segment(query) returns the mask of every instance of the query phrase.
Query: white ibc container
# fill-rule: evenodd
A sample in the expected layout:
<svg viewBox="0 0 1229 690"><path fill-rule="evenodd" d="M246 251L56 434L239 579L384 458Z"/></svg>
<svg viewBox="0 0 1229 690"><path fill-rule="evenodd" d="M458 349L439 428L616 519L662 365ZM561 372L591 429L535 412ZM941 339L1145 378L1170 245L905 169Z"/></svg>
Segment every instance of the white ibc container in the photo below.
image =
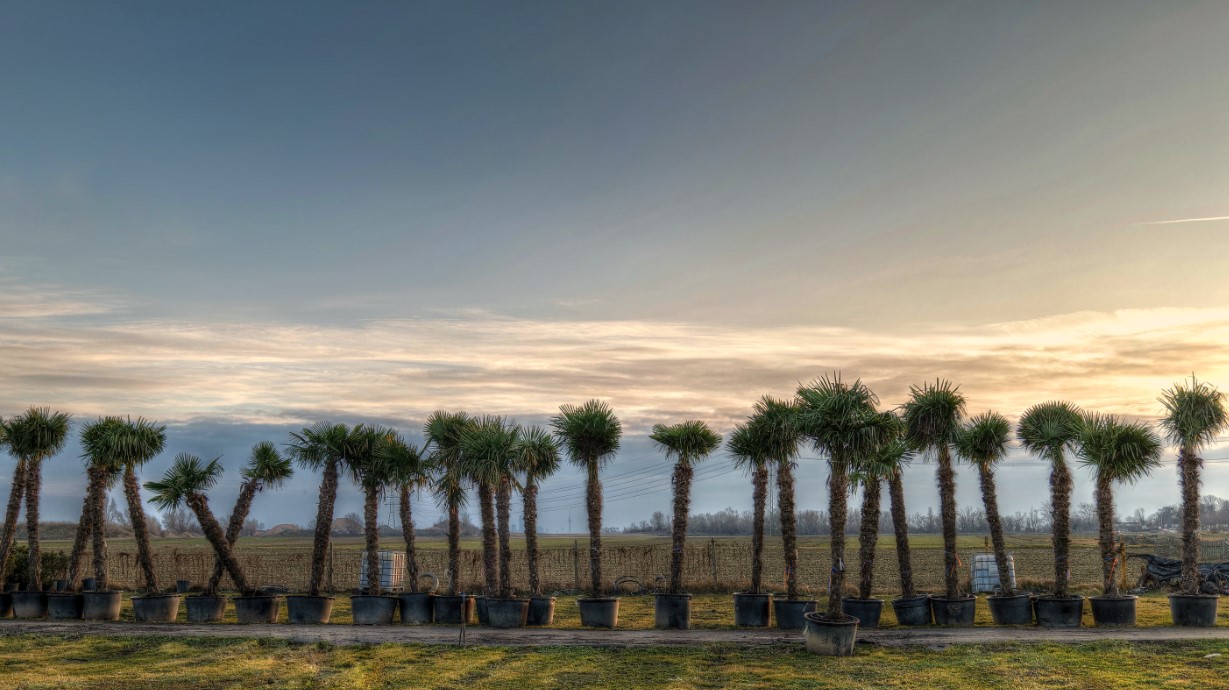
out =
<svg viewBox="0 0 1229 690"><path fill-rule="evenodd" d="M971 572L972 588L972 593L994 592L999 589L999 576L996 559L993 553L972 554ZM1014 591L1016 585L1013 555L1008 554L1007 559L1009 580Z"/></svg>
<svg viewBox="0 0 1229 690"><path fill-rule="evenodd" d="M405 569L405 553L398 551L378 551L380 567L380 587L383 592L397 592L403 588ZM360 562L359 585L360 589L365 589L367 580L367 552L363 551Z"/></svg>

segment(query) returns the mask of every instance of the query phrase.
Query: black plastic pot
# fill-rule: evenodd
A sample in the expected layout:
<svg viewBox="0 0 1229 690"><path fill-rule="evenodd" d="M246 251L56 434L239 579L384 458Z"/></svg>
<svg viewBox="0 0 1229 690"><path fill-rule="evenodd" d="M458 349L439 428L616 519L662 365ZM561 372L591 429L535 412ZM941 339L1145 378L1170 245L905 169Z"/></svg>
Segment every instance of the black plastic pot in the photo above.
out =
<svg viewBox="0 0 1229 690"><path fill-rule="evenodd" d="M1184 627L1212 627L1216 625L1217 606L1219 597L1214 595L1195 594L1197 595L1175 594L1169 596L1171 614L1174 625Z"/></svg>
<svg viewBox="0 0 1229 690"><path fill-rule="evenodd" d="M226 598L214 595L198 595L185 597L185 602L187 610L187 620L191 623L205 623L220 622L224 617L226 605Z"/></svg>
<svg viewBox="0 0 1229 690"><path fill-rule="evenodd" d="M241 596L233 598L238 623L243 624L276 623L280 610L280 596L258 595L256 596Z"/></svg>
<svg viewBox="0 0 1229 690"><path fill-rule="evenodd" d="M53 590L57 593L64 592L67 587L67 581L63 579L58 579L54 581L54 585Z"/></svg>
<svg viewBox="0 0 1229 690"><path fill-rule="evenodd" d="M475 605L474 597L467 595L436 595L432 598L434 623L456 625L472 623Z"/></svg>
<svg viewBox="0 0 1229 690"><path fill-rule="evenodd" d="M816 600L796 600L773 598L773 611L778 629L787 630L800 630L805 628L805 614L816 610Z"/></svg>
<svg viewBox="0 0 1229 690"><path fill-rule="evenodd" d="M489 626L488 606L489 597L483 595L475 596L475 609L479 625L484 626Z"/></svg>
<svg viewBox="0 0 1229 690"><path fill-rule="evenodd" d="M891 601L898 625L905 626L928 626L932 624L932 615L930 599L929 595L921 595L910 597L899 597Z"/></svg>
<svg viewBox="0 0 1229 690"><path fill-rule="evenodd" d="M81 619L84 605L83 595L74 593L48 593L47 598L47 614L49 619L56 620L74 620Z"/></svg>
<svg viewBox="0 0 1229 690"><path fill-rule="evenodd" d="M12 606L12 602L11 593L4 592L0 594L0 618L6 618L13 615Z"/></svg>
<svg viewBox="0 0 1229 690"><path fill-rule="evenodd" d="M84 578L82 581L82 591L93 591L96 589L96 585L97 581L96 578Z"/></svg>
<svg viewBox="0 0 1229 690"><path fill-rule="evenodd" d="M190 588L190 580L176 580L176 591L179 593L187 593Z"/></svg>
<svg viewBox="0 0 1229 690"><path fill-rule="evenodd" d="M45 617L47 613L47 594L43 592L11 592L13 610L15 618L35 619Z"/></svg>
<svg viewBox="0 0 1229 690"><path fill-rule="evenodd" d="M351 599L352 620L354 625L391 625L398 607L399 601L396 597L379 595L353 595Z"/></svg>
<svg viewBox="0 0 1229 690"><path fill-rule="evenodd" d="M1099 627L1132 627L1136 625L1136 609L1137 597L1130 595L1111 597L1093 597L1089 598L1095 625Z"/></svg>
<svg viewBox="0 0 1229 690"><path fill-rule="evenodd" d="M398 596L400 615L400 622L405 625L412 625L431 624L434 618L433 594L422 592L413 593L405 592Z"/></svg>
<svg viewBox="0 0 1229 690"><path fill-rule="evenodd" d="M530 599L526 622L526 626L535 626L540 627L552 625L555 611L556 598L548 596L535 596Z"/></svg>
<svg viewBox="0 0 1229 690"><path fill-rule="evenodd" d="M974 625L977 598L973 596L950 599L944 597L930 596L932 614L936 625L965 627Z"/></svg>
<svg viewBox="0 0 1229 690"><path fill-rule="evenodd" d="M858 619L860 627L864 629L878 629L884 601L876 598L864 599L846 597L842 599L842 612Z"/></svg>
<svg viewBox="0 0 1229 690"><path fill-rule="evenodd" d="M1066 597L1044 596L1035 599L1034 608L1037 624L1045 628L1080 628L1083 610L1084 597L1077 595L1070 595Z"/></svg>
<svg viewBox="0 0 1229 690"><path fill-rule="evenodd" d="M618 625L619 597L595 597L578 599L581 623L585 627L605 628L612 629Z"/></svg>
<svg viewBox="0 0 1229 690"><path fill-rule="evenodd" d="M856 642L856 636L859 622L857 618L849 617L839 620L829 619L825 613L809 612L804 615L805 626L803 634L806 649L811 653L828 656L849 656L853 654Z"/></svg>
<svg viewBox="0 0 1229 690"><path fill-rule="evenodd" d="M119 619L122 602L122 593L117 590L90 590L82 593L83 601L83 611L82 616L83 620L104 621L114 621Z"/></svg>
<svg viewBox="0 0 1229 690"><path fill-rule="evenodd" d="M11 581L5 584L5 592L11 593L20 591L21 586L20 582Z"/></svg>
<svg viewBox="0 0 1229 690"><path fill-rule="evenodd" d="M770 612L772 607L773 595L769 593L754 594L750 593L734 593L733 597L734 609L734 622L736 626L753 627L767 627L770 622Z"/></svg>
<svg viewBox="0 0 1229 690"><path fill-rule="evenodd" d="M1032 625L1034 620L1032 596L1028 594L1016 594L1011 596L989 596L987 601L993 622L997 625Z"/></svg>
<svg viewBox="0 0 1229 690"><path fill-rule="evenodd" d="M529 599L512 598L508 599L488 598L487 603L488 624L493 628L506 629L525 627L529 606Z"/></svg>
<svg viewBox="0 0 1229 690"><path fill-rule="evenodd" d="M288 622L292 624L325 624L329 622L335 598L328 596L293 595L286 597L287 606Z"/></svg>
<svg viewBox="0 0 1229 690"><path fill-rule="evenodd" d="M655 599L655 628L664 629L689 630L691 626L691 594L656 594Z"/></svg>
<svg viewBox="0 0 1229 690"><path fill-rule="evenodd" d="M177 618L181 597L177 595L148 595L132 598L134 615L137 622L174 622Z"/></svg>

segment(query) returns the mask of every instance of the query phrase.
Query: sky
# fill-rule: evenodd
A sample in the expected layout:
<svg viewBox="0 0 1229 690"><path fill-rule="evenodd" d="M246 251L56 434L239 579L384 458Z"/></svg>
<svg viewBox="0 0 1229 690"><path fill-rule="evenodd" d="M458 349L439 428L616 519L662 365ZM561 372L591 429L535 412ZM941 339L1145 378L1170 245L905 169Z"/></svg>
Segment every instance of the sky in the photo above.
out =
<svg viewBox="0 0 1229 690"><path fill-rule="evenodd" d="M321 419L392 424L420 441L422 421L435 408L508 415L523 424L544 424L561 404L604 398L626 424L623 450L607 468L606 524L624 525L670 507L669 465L646 437L653 424L699 418L725 434L763 393L789 397L798 385L832 370L868 382L886 410L906 400L910 386L945 377L960 384L972 413L993 409L1012 417L1049 398L1155 422L1160 391L1190 375L1229 388L1229 79L1229 6L1222 2L1095 1L677 2L10 3L0 29L0 415L10 417L35 404L72 412L78 424L104 414L143 416L168 424L168 450L144 470L156 479L180 451L221 458L228 471L213 496L216 511L228 513L249 448ZM750 509L749 483L722 452L708 461L695 486L693 510ZM45 518L75 521L85 483L75 438L45 473ZM1001 470L1001 506L1010 513L1045 502L1046 466L1016 449ZM262 493L252 514L269 525L313 518L318 478L302 471L283 491ZM584 529L580 474L569 466L545 485L542 526L552 532ZM1120 513L1178 502L1176 474L1171 464L1118 496ZM799 468L799 508L826 506L824 459L808 451ZM932 464L916 463L907 473L909 511L938 506ZM1208 449L1204 492L1229 497L1229 445L1223 437ZM979 505L974 472L958 471L960 503ZM1075 503L1091 501L1090 474L1078 469ZM344 488L336 514L359 510L358 490ZM428 521L440 511L423 495L415 508ZM0 460L0 490L8 492L12 460Z"/></svg>

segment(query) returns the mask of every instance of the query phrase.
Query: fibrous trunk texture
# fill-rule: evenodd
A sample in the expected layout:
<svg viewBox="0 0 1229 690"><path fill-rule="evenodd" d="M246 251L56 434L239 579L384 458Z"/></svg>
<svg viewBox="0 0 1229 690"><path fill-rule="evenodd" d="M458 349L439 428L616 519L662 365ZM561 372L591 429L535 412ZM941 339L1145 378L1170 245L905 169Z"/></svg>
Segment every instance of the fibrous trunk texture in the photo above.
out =
<svg viewBox="0 0 1229 690"><path fill-rule="evenodd" d="M139 490L139 484L133 466L129 465L124 469L124 492L127 500L130 520L134 533L134 538L137 544L138 558L144 577L146 593L154 594L159 591L156 574L153 567L152 554L152 549L146 525L145 516Z"/></svg>
<svg viewBox="0 0 1229 690"><path fill-rule="evenodd" d="M96 588L101 591L108 589L108 551L106 539L107 520L105 510L105 504L108 485L108 473L103 469L92 465L87 469L92 495L90 515L92 546L92 563Z"/></svg>
<svg viewBox="0 0 1229 690"><path fill-rule="evenodd" d="M1199 502L1200 496L1200 474L1202 459L1198 458L1192 449L1185 447L1181 449L1179 458L1182 496L1182 514L1183 526L1182 549L1182 591L1186 594L1198 594L1201 586L1198 570L1200 547L1199 535L1200 527Z"/></svg>
<svg viewBox="0 0 1229 690"><path fill-rule="evenodd" d="M325 563L330 542L333 514L338 482L338 472L337 461L330 459L324 464L320 489L316 522L313 539L312 567L308 594L312 596L320 596L325 568Z"/></svg>
<svg viewBox="0 0 1229 690"><path fill-rule="evenodd" d="M27 462L23 459L18 459L15 465L2 535L0 533L0 574L6 572L13 545L15 541L16 526L20 513L22 500L26 487Z"/></svg>
<svg viewBox="0 0 1229 690"><path fill-rule="evenodd" d="M481 482L478 486L478 499L480 504L484 581L484 594L491 596L495 595L498 585L498 570L497 561L498 557L497 530L495 523L494 506L494 492L491 486Z"/></svg>
<svg viewBox="0 0 1229 690"><path fill-rule="evenodd" d="M188 504L195 514L206 538L214 549L216 554L239 591L245 595L250 595L253 591L249 584L219 523L213 515L203 494L191 494L188 499Z"/></svg>
<svg viewBox="0 0 1229 690"><path fill-rule="evenodd" d="M246 480L242 485L233 510L229 519L225 535L229 545L233 548L241 532L249 513L256 492L259 488L259 484L254 480ZM215 593L224 572L224 565L220 558L215 558L214 568L205 588L205 593L211 595Z"/></svg>
<svg viewBox="0 0 1229 690"><path fill-rule="evenodd" d="M541 588L539 576L539 558L536 523L537 519L537 503L538 487L534 475L529 473L523 493L524 524L529 584L531 595L536 596L541 595Z"/></svg>
<svg viewBox="0 0 1229 690"><path fill-rule="evenodd" d="M833 456L830 460L829 493L830 515L830 551L831 571L827 612L830 617L840 618L844 616L841 605L843 594L845 571L844 561L845 539L845 525L847 514L848 473L846 461Z"/></svg>
<svg viewBox="0 0 1229 690"><path fill-rule="evenodd" d="M591 592L591 596L598 597L602 596L604 592L601 567L602 488L599 478L597 458L590 458L587 464L588 474L587 478L586 491L588 526L589 530Z"/></svg>
<svg viewBox="0 0 1229 690"><path fill-rule="evenodd" d="M874 571L875 551L877 542L880 513L881 487L879 480L872 479L864 484L863 491L862 517L859 538L860 569L859 574L859 599L869 599L872 594Z"/></svg>
<svg viewBox="0 0 1229 690"><path fill-rule="evenodd" d="M415 534L412 516L411 495L410 486L408 484L400 486L400 519L405 546L406 560L406 586L409 592L418 592L418 584L419 576L415 545Z"/></svg>
<svg viewBox="0 0 1229 690"><path fill-rule="evenodd" d="M792 464L787 461L779 463L777 472L778 498L785 569L785 580L787 592L787 599L793 600L798 598L797 583L797 570L798 558L796 536L795 494L793 468Z"/></svg>
<svg viewBox="0 0 1229 690"><path fill-rule="evenodd" d="M381 593L380 582L379 530L378 515L378 503L379 487L369 485L364 487L365 494L364 507L364 532L366 549L367 578L365 583L368 595L377 595Z"/></svg>
<svg viewBox="0 0 1229 690"><path fill-rule="evenodd" d="M1052 541L1055 558L1055 579L1054 596L1065 598L1068 594L1070 542L1070 497L1072 489L1072 477L1060 450L1054 457L1051 475L1051 486L1053 509L1052 525L1053 529Z"/></svg>
<svg viewBox="0 0 1229 690"><path fill-rule="evenodd" d="M459 508L457 500L449 498L448 505L448 559L449 591L450 595L457 595L460 590L460 548L459 544L460 538L460 531Z"/></svg>
<svg viewBox="0 0 1229 690"><path fill-rule="evenodd" d="M910 598L916 596L916 591L913 580L911 562L911 553L909 544L907 511L904 500L904 493L902 475L900 469L895 469L889 484L891 504L891 511L896 542L896 550L901 586L901 597Z"/></svg>
<svg viewBox="0 0 1229 690"><path fill-rule="evenodd" d="M997 567L1001 596L1010 596L1014 593L1011 583L1010 572L1008 566L1005 542L1000 514L998 508L995 481L992 468L986 465L978 465L981 489Z"/></svg>
<svg viewBox="0 0 1229 690"><path fill-rule="evenodd" d="M679 461L675 467L672 481L674 492L671 565L669 589L671 594L682 594L682 576L690 497L690 486L694 470L687 461Z"/></svg>
<svg viewBox="0 0 1229 690"><path fill-rule="evenodd" d="M754 471L753 478L753 507L752 548L751 593L756 594L761 593L762 582L765 521L765 510L767 494L768 474L767 466L759 463Z"/></svg>
<svg viewBox="0 0 1229 690"><path fill-rule="evenodd" d="M511 483L509 477L504 477L499 484L496 495L499 545L499 597L506 599L512 597L510 525Z"/></svg>
<svg viewBox="0 0 1229 690"><path fill-rule="evenodd" d="M944 546L945 592L946 598L956 598L958 594L958 571L956 511L955 480L949 448L944 444L939 447L938 458L938 480L941 502L941 516Z"/></svg>
<svg viewBox="0 0 1229 690"><path fill-rule="evenodd" d="M41 460L37 458L31 461L27 473L27 485L25 494L27 527L28 532L27 591L42 591L42 579L40 549L41 543L39 525L39 516L41 485Z"/></svg>
<svg viewBox="0 0 1229 690"><path fill-rule="evenodd" d="M1113 597L1120 596L1114 577L1114 571L1118 565L1114 549L1114 502L1111 481L1098 470L1096 481L1095 495L1099 530L1098 541L1102 558L1104 596Z"/></svg>
<svg viewBox="0 0 1229 690"><path fill-rule="evenodd" d="M82 511L74 539L67 576L67 591L75 591L80 578L81 570L84 563L85 550L91 534L91 524L90 520L92 496L92 486L87 486L87 491L83 500Z"/></svg>

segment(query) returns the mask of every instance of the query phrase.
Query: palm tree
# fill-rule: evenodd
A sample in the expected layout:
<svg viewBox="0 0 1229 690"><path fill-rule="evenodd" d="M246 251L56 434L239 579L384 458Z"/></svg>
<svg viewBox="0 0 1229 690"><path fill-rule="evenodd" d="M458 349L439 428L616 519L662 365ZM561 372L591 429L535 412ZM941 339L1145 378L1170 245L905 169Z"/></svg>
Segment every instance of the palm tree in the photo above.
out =
<svg viewBox="0 0 1229 690"><path fill-rule="evenodd" d="M485 416L476 420L462 437L461 444L467 474L477 487L482 521L483 539L484 572L488 594L504 599L511 598L510 507L513 475L519 432L517 427L498 416ZM498 503L498 523L495 514L494 502Z"/></svg>
<svg viewBox="0 0 1229 690"><path fill-rule="evenodd" d="M137 480L136 469L144 465L162 452L166 441L165 426L139 418L135 421L130 420L120 425L105 427L114 435L109 441L113 454L109 461L114 467L122 469L124 491L138 552L138 560L142 568L146 591L151 594L158 594L158 586L153 564L152 549L146 525L146 518L140 494L140 485Z"/></svg>
<svg viewBox="0 0 1229 690"><path fill-rule="evenodd" d="M516 458L515 465L526 475L522 493L525 537L530 596L538 596L542 594L539 572L539 555L537 537L537 497L539 489L539 481L554 474L560 466L559 448L554 438L544 429L536 426L521 430L514 452Z"/></svg>
<svg viewBox="0 0 1229 690"><path fill-rule="evenodd" d="M800 403L799 422L803 433L810 438L816 451L827 454L830 473L828 482L829 500L831 574L827 614L830 619L838 621L847 619L841 607L845 572L844 555L849 475L851 468L874 452L889 439L893 427L884 415L876 411L877 396L858 379L851 384L843 381L838 372L830 376L823 376L797 390Z"/></svg>
<svg viewBox="0 0 1229 690"><path fill-rule="evenodd" d="M127 422L118 417L105 417L85 425L81 432L81 443L87 463L88 486L87 491L89 532L91 537L93 571L97 589L101 591L108 589L108 552L106 538L107 520L105 506L107 495L122 471L122 465L118 459L119 453L114 444L123 437Z"/></svg>
<svg viewBox="0 0 1229 690"><path fill-rule="evenodd" d="M1161 421L1169 441L1179 447L1179 468L1182 493L1183 543L1182 560L1182 593L1190 595L1199 593L1200 585L1198 569L1199 549L1199 506L1202 459L1198 457L1198 452L1229 426L1229 415L1226 411L1224 394L1205 382L1200 382L1192 375L1189 385L1184 382L1164 391L1160 399L1167 412Z"/></svg>
<svg viewBox="0 0 1229 690"><path fill-rule="evenodd" d="M785 568L786 599L792 601L798 599L797 581L798 563L794 473L802 434L797 420L799 408L796 402L781 400L765 395L755 403L749 424L762 445L765 456L770 460L769 465L776 471L778 495L778 511L780 520Z"/></svg>
<svg viewBox="0 0 1229 690"><path fill-rule="evenodd" d="M993 545L999 581L1000 597L1012 597L1014 593L1000 514L998 508L994 471L995 465L1006 456L1011 430L1009 421L1003 415L993 412L988 412L973 417L958 433L954 443L957 455L978 469L986 517Z"/></svg>
<svg viewBox="0 0 1229 690"><path fill-rule="evenodd" d="M765 435L760 433L752 418L748 422L736 425L727 442L727 449L735 458L735 466L752 474L753 501L751 594L760 594L762 586L765 513L769 465L774 461L765 442Z"/></svg>
<svg viewBox="0 0 1229 690"><path fill-rule="evenodd" d="M41 468L43 461L59 453L62 449L68 436L71 416L65 413L55 412L45 408L31 408L24 414L9 421L7 425L7 444L11 452L26 464L26 485L25 494L28 537L27 591L41 591L42 587L40 550L39 513L41 490Z"/></svg>
<svg viewBox="0 0 1229 690"><path fill-rule="evenodd" d="M1025 449L1051 462L1050 478L1052 521L1052 539L1055 556L1055 578L1054 597L1061 598L1068 597L1070 538L1070 500L1073 480L1063 452L1077 440L1083 413L1073 404L1062 400L1037 404L1025 411L1017 425L1017 435Z"/></svg>
<svg viewBox="0 0 1229 690"><path fill-rule="evenodd" d="M221 526L210 509L205 493L216 484L222 473L218 458L204 464L200 458L187 453L179 453L161 481L145 483L145 487L153 493L151 500L155 505L168 510L187 505L195 514L206 538L239 591L247 597L255 592L249 584L241 567Z"/></svg>
<svg viewBox="0 0 1229 690"><path fill-rule="evenodd" d="M234 546L248 517L256 493L268 488L279 488L293 475L293 467L289 458L282 457L273 443L265 441L253 446L249 459L239 471L243 479L237 499L229 519L225 535L228 545ZM224 565L220 558L216 558L213 571L204 591L206 595L211 595L216 591L224 571Z"/></svg>
<svg viewBox="0 0 1229 690"><path fill-rule="evenodd" d="M694 465L708 456L721 444L721 436L712 431L703 421L690 420L672 425L658 424L654 426L650 437L666 455L667 459L673 458L675 462L672 484L674 489L672 539L672 551L669 594L681 594L683 589L682 574L689 512L691 484L694 472Z"/></svg>
<svg viewBox="0 0 1229 690"><path fill-rule="evenodd" d="M965 398L951 382L937 379L934 384L911 386L911 398L903 407L907 438L916 447L924 451L935 451L938 461L938 481L940 493L945 565L945 596L949 599L959 598L958 567L956 536L956 488L950 446L960 427L965 411Z"/></svg>
<svg viewBox="0 0 1229 690"><path fill-rule="evenodd" d="M1112 415L1088 414L1079 430L1078 453L1082 463L1093 468L1096 476L1095 492L1099 530L1099 544L1102 556L1104 591L1105 597L1118 597L1119 593L1113 572L1119 564L1115 555L1114 519L1115 515L1112 487L1113 482L1133 483L1145 477L1160 464L1161 441L1146 424L1124 422Z"/></svg>
<svg viewBox="0 0 1229 690"><path fill-rule="evenodd" d="M333 515L338 487L338 475L346 461L346 447L351 431L346 425L321 421L296 433L291 433L291 440L287 447L288 456L303 468L312 471L321 470L322 476L313 541L312 564L308 596L320 596L328 550L331 538Z"/></svg>
<svg viewBox="0 0 1229 690"><path fill-rule="evenodd" d="M0 534L0 575L6 572L13 545L15 540L16 526L20 513L22 500L26 486L27 465L24 459L14 452L8 441L8 423L0 421L0 439L4 448L15 458L15 464L2 534Z"/></svg>
<svg viewBox="0 0 1229 690"><path fill-rule="evenodd" d="M432 468L429 461L415 444L407 442L400 433L391 432L377 450L383 462L387 464L390 475L390 484L399 490L399 513L406 554L406 586L411 593L417 593L419 576L415 544L415 531L412 514L411 497L412 492L429 484Z"/></svg>
<svg viewBox="0 0 1229 690"><path fill-rule="evenodd" d="M466 502L467 496L464 486L464 471L461 439L473 420L464 412L451 413L442 411L434 411L427 419L423 432L432 448L431 463L436 469L434 491L448 514L448 559L449 593L455 596L460 591L460 531L459 510Z"/></svg>
<svg viewBox="0 0 1229 690"><path fill-rule="evenodd" d="M886 412L881 414L884 427L884 438L882 444L854 459L850 477L852 485L862 488L861 522L859 536L859 575L858 598L864 600L872 599L874 567L881 512L881 499L882 483L887 480L898 470L901 459L910 452L910 446L903 436L903 423L894 413Z"/></svg>
<svg viewBox="0 0 1229 690"><path fill-rule="evenodd" d="M600 597L604 592L601 567L602 490L599 475L600 467L618 452L623 427L606 402L591 400L579 405L564 405L560 407L560 413L552 418L551 422L555 435L566 450L572 462L586 471L586 502L589 529L591 597Z"/></svg>
<svg viewBox="0 0 1229 690"><path fill-rule="evenodd" d="M903 436L882 451L884 459L894 458L893 465L888 477L891 512L895 538L895 547L901 584L901 600L915 599L917 594L912 575L911 556L908 532L908 516L904 498L903 477L903 468L910 460L915 453L914 447Z"/></svg>
<svg viewBox="0 0 1229 690"><path fill-rule="evenodd" d="M380 579L381 575L379 549L379 532L378 509L380 492L395 480L388 454L380 450L381 446L389 442L395 432L381 426L361 424L354 427L347 442L349 467L353 480L362 487L364 494L364 530L366 554L366 593L370 595L381 595Z"/></svg>

